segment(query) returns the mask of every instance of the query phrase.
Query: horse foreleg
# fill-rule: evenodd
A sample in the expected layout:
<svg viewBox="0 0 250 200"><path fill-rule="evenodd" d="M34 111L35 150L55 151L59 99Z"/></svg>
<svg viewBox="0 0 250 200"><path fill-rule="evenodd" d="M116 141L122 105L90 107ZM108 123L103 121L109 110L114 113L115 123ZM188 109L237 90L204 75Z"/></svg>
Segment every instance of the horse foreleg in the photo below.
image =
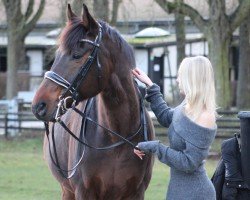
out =
<svg viewBox="0 0 250 200"><path fill-rule="evenodd" d="M76 200L74 193L73 193L66 188L64 187L62 187L62 200Z"/></svg>

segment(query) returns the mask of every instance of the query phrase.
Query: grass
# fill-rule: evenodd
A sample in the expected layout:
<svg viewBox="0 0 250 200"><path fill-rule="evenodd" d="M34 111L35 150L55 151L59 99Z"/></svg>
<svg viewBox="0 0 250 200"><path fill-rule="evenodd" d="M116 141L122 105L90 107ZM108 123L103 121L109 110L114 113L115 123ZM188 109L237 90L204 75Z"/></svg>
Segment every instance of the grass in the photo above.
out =
<svg viewBox="0 0 250 200"><path fill-rule="evenodd" d="M1 139L0 140L0 200L50 200L60 199L60 187L56 180L52 176L45 163L42 156L42 138L37 137L35 138L7 140ZM153 175L148 189L145 195L146 200L156 199L159 200L164 199L169 179L169 167L156 160L153 171ZM216 167L217 161L209 160L206 165L209 176L211 177Z"/></svg>
<svg viewBox="0 0 250 200"><path fill-rule="evenodd" d="M60 187L49 172L45 163L42 156L42 138L32 138L34 139L16 140L11 141L1 140L0 143L0 195L0 200L28 200L45 200L60 199Z"/></svg>

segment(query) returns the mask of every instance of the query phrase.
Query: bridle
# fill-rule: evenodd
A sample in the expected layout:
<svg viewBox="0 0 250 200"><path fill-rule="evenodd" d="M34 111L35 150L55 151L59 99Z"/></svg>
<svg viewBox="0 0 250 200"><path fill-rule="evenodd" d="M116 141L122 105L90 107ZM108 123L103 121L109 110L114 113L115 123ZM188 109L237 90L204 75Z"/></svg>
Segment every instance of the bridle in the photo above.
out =
<svg viewBox="0 0 250 200"><path fill-rule="evenodd" d="M60 115L66 112L69 108L66 103L70 100L74 100L73 101L72 105L74 106L79 99L80 96L78 90L79 88L86 76L96 57L97 62L98 76L98 81L100 80L101 76L101 66L99 61L98 52L100 45L102 37L102 27L98 22L99 29L98 34L95 39L96 40L92 41L88 39L82 39L78 42L85 42L90 44L94 47L91 53L76 75L71 83L58 74L52 71L47 71L44 76L45 79L48 79L65 88L66 89L63 93L59 98L59 102L57 108L55 119L57 122L60 118ZM67 93L70 93L70 96L67 96Z"/></svg>
<svg viewBox="0 0 250 200"><path fill-rule="evenodd" d="M130 141L134 138L143 130L144 140L148 140L147 130L147 126L145 112L145 108L143 104L143 98L136 82L135 83L138 93L140 100L140 126L136 132L126 138L93 120L89 115L93 100L93 98L88 99L85 108L83 112L76 108L76 103L79 99L79 93L78 91L79 87L83 81L95 59L97 60L98 76L98 82L101 77L101 67L98 56L98 49L99 49L102 36L102 28L99 23L99 31L94 41L86 39L82 39L81 42L86 42L94 46L94 47L90 55L77 74L71 83L56 73L52 71L46 71L44 78L52 81L66 89L63 93L59 98L59 102L57 108L55 119L74 139L84 146L84 149L80 158L75 166L71 169L61 169L58 159L54 135L55 122L54 124L53 122L51 134L52 141L54 153L54 159L52 154L51 147L49 139L49 125L46 121L45 124L46 134L48 139L49 151L52 162L64 178L71 178L74 174L78 165L81 163L86 147L88 147L97 150L105 150L117 147L123 144L128 144L134 148L140 150ZM116 136L121 140L108 146L104 147L96 147L91 145L86 142L85 136L85 132L87 121L92 123L100 127L110 133ZM73 133L61 119L61 114L64 114L69 108L67 106L67 102L69 99L73 99L73 102L70 108L72 109L77 113L82 116L82 121L80 133L80 136L78 137ZM69 176L65 176L64 172L68 173L71 172ZM65 96L70 92L71 96Z"/></svg>

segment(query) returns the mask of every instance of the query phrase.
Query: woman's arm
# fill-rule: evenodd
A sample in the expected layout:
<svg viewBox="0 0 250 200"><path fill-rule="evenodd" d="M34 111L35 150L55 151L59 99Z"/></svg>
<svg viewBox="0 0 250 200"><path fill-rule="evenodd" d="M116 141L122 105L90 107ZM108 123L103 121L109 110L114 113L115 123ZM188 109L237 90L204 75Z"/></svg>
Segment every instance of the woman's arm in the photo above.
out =
<svg viewBox="0 0 250 200"><path fill-rule="evenodd" d="M144 152L156 153L157 155L159 160L164 163L171 167L183 172L190 173L194 172L201 165L203 160L207 157L209 151L208 147L207 149L201 149L187 142L186 143L186 149L182 151L177 151L163 144L158 141L151 141L147 142L141 142L138 144L138 148L142 150Z"/></svg>
<svg viewBox="0 0 250 200"><path fill-rule="evenodd" d="M146 97L145 97L148 102L150 102L150 106L155 115L156 115L157 119L162 126L167 127L171 124L173 116L174 109L169 107L163 98L163 96L160 91L160 87L158 85L154 84L151 87L147 88L146 93Z"/></svg>
<svg viewBox="0 0 250 200"><path fill-rule="evenodd" d="M151 103L150 104L152 110L156 116L159 122L162 126L168 127L172 121L173 111L167 104L163 98L163 96L160 91L160 87L152 82L150 78L141 70L138 68L134 68L136 69L132 70L133 75L137 78L143 83L147 86L146 92L147 92L146 96L146 100Z"/></svg>

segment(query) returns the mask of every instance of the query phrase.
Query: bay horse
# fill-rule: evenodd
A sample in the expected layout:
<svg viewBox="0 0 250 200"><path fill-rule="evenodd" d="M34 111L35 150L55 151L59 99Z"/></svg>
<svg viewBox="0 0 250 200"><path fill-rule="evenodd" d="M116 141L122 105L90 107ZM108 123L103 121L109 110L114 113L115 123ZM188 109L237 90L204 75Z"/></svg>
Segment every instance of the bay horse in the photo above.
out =
<svg viewBox="0 0 250 200"><path fill-rule="evenodd" d="M38 89L32 103L32 111L37 118L45 122L47 136L44 140L44 156L52 173L61 185L63 200L100 200L104 199L113 200L137 200L144 199L144 194L151 178L153 163L153 155L147 155L141 160L133 153L133 149L137 143L146 139L152 140L154 136L153 126L149 116L142 104L140 94L131 74L131 70L135 64L135 60L131 46L125 41L117 31L104 22L95 20L89 12L87 7L83 4L83 13L81 17L75 15L68 4L67 14L68 18L67 26L62 30L59 39L59 44L51 70L45 73L45 77Z"/></svg>

